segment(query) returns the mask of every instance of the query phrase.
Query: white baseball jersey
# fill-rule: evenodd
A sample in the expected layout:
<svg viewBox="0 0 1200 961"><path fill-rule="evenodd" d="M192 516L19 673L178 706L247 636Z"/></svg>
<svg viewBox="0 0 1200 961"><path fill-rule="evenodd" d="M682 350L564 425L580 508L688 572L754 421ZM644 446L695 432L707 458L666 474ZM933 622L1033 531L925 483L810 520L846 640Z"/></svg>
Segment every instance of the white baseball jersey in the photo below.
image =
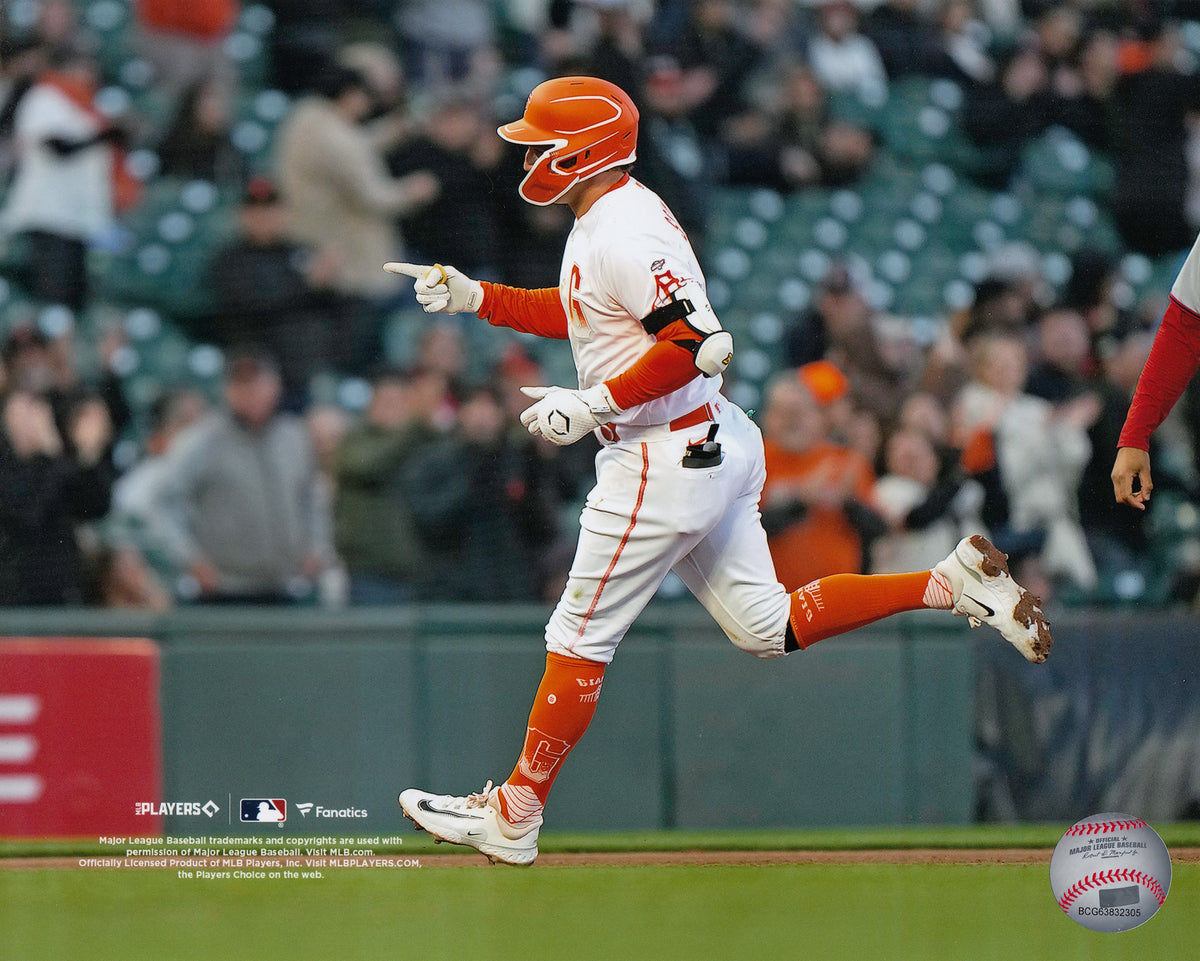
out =
<svg viewBox="0 0 1200 961"><path fill-rule="evenodd" d="M548 650L609 663L621 638L673 569L739 647L761 657L782 655L790 602L777 580L757 508L765 473L761 433L746 414L719 394L720 377L697 377L679 390L629 409L600 431L604 445L597 457L597 481L582 512L579 544L565 590L545 630ZM642 326L641 319L675 297L689 299L695 308L687 321L704 333L720 327L705 293L703 276L687 238L658 196L631 178L600 197L577 221L565 248L559 287L582 389L617 376L635 363L656 341ZM684 466L687 444L703 440L715 421L724 459L718 464L701 468ZM689 426L672 431L670 423L683 416Z"/></svg>
<svg viewBox="0 0 1200 961"><path fill-rule="evenodd" d="M656 342L640 320L675 298L690 300L695 309L687 321L705 334L721 327L707 298L704 278L687 237L660 197L631 177L599 198L575 224L565 246L559 287L581 389L597 385L627 370ZM720 391L721 377L695 379L678 391L626 411L613 422L618 431L622 424L642 426L667 423L713 400Z"/></svg>

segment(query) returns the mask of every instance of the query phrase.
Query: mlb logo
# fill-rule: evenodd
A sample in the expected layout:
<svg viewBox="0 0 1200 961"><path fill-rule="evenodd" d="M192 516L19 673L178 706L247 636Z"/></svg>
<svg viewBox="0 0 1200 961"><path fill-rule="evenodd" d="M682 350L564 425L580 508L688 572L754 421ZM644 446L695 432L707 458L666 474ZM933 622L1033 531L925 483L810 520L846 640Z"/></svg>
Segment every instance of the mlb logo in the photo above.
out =
<svg viewBox="0 0 1200 961"><path fill-rule="evenodd" d="M287 803L285 799L251 798L249 799L241 799L240 818L241 822L268 822L281 823L287 820Z"/></svg>

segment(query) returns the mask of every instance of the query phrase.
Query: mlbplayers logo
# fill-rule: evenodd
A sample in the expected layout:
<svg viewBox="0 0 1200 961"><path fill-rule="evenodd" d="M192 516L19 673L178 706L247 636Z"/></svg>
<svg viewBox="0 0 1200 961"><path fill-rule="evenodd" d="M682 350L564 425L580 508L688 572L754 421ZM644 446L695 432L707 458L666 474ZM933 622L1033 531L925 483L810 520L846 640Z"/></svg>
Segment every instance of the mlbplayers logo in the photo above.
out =
<svg viewBox="0 0 1200 961"><path fill-rule="evenodd" d="M563 758L569 751L571 746L568 742L545 734L530 726L527 730L526 744L518 764L519 771L530 780L541 783L546 781Z"/></svg>

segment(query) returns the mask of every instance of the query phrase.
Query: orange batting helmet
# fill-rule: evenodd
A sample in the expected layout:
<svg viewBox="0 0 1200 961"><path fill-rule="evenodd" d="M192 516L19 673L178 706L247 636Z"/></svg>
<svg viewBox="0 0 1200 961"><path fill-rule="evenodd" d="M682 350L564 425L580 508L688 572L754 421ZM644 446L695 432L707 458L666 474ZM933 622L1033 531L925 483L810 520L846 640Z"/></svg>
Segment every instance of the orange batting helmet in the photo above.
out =
<svg viewBox="0 0 1200 961"><path fill-rule="evenodd" d="M528 146L546 146L519 186L519 195L534 205L548 205L557 201L574 185L613 167L633 161L636 157L638 110L625 92L611 82L591 77L565 77L546 81L536 86L530 95L522 118L499 127L497 133L508 142Z"/></svg>

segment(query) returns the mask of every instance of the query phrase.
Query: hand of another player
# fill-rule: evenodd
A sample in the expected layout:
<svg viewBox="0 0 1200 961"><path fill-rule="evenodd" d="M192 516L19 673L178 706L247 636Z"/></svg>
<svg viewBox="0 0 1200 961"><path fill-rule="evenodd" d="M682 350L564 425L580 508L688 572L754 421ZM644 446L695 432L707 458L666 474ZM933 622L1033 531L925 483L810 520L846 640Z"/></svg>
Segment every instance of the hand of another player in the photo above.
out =
<svg viewBox="0 0 1200 961"><path fill-rule="evenodd" d="M476 312L483 300L483 290L480 284L463 274L454 266L430 265L419 265L400 262L389 262L382 265L385 271L410 277L415 280L414 291L417 300L428 313L437 312L451 314L467 311Z"/></svg>
<svg viewBox="0 0 1200 961"><path fill-rule="evenodd" d="M1111 476L1116 501L1144 511L1153 489L1148 452L1135 448L1123 447L1118 450ZM1140 489L1135 492L1132 487L1135 477L1140 482Z"/></svg>
<svg viewBox="0 0 1200 961"><path fill-rule="evenodd" d="M584 390L576 390L554 386L550 387L522 387L521 392L537 401L522 413L520 419L532 435L542 437L559 446L572 444L600 425L609 422L620 412L606 386L601 384Z"/></svg>

